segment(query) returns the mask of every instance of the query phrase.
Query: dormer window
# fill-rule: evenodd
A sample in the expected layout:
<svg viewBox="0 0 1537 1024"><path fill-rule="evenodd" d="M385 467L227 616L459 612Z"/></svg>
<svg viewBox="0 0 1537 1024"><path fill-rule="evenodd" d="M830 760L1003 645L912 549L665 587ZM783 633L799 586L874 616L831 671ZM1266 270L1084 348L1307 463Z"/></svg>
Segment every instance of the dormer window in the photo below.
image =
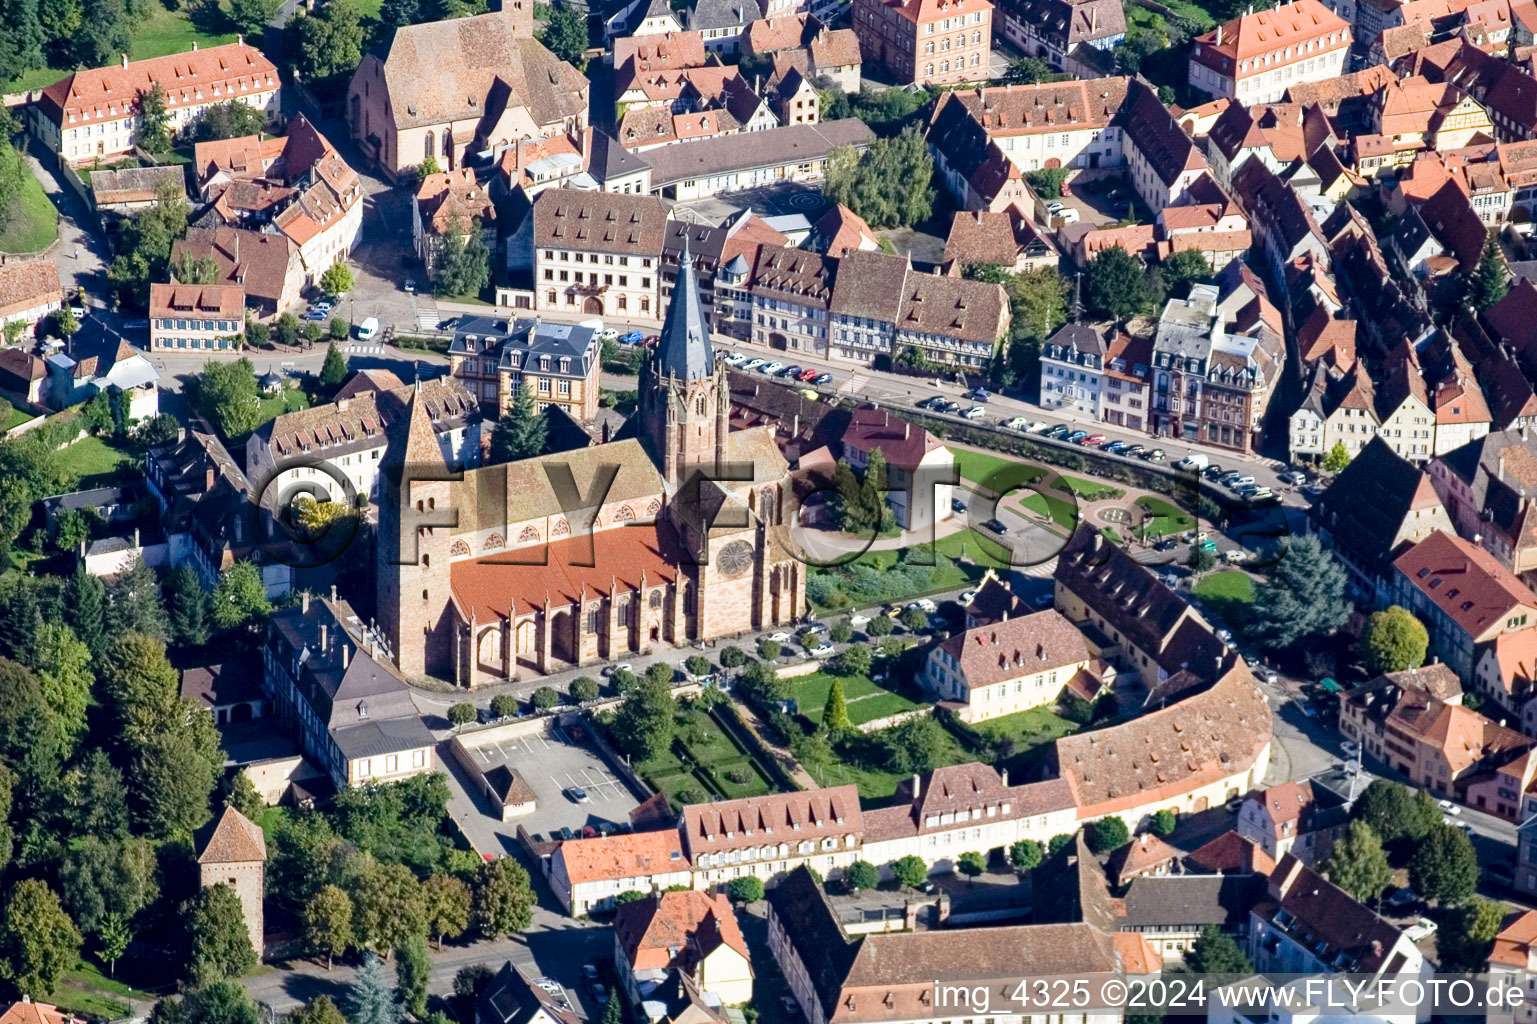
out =
<svg viewBox="0 0 1537 1024"><path fill-rule="evenodd" d="M360 701L357 706L357 711L359 719L368 717L368 707L366 702Z"/></svg>

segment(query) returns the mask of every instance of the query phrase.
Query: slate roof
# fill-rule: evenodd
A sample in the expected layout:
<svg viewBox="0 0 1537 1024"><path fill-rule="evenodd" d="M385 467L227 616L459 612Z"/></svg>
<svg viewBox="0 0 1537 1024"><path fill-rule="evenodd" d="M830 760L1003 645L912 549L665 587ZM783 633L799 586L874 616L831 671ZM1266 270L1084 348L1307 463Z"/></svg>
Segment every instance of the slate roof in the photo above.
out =
<svg viewBox="0 0 1537 1024"><path fill-rule="evenodd" d="M802 163L823 159L837 146L850 145L862 150L874 141L874 135L864 123L855 117L812 124L795 124L758 131L665 146L640 155L651 169L653 186L658 187L682 181L789 163Z"/></svg>
<svg viewBox="0 0 1537 1024"><path fill-rule="evenodd" d="M1386 958L1402 936L1401 932L1289 853L1279 863L1270 877L1266 896L1253 907L1253 915L1274 922L1279 911L1285 911L1290 920L1281 930L1295 941L1310 948L1322 960L1348 972L1375 973L1386 967L1390 974L1396 970Z"/></svg>
<svg viewBox="0 0 1537 1024"><path fill-rule="evenodd" d="M552 188L540 193L533 203L533 246L597 251L660 258L667 221L666 210L658 198L649 196Z"/></svg>
<svg viewBox="0 0 1537 1024"><path fill-rule="evenodd" d="M1059 554L1055 576L1057 583L1071 592L1136 646L1150 652L1161 652L1189 611L1188 604L1146 567L1137 562L1117 545L1111 544L1096 528L1084 526L1077 531Z"/></svg>
<svg viewBox="0 0 1537 1024"><path fill-rule="evenodd" d="M1126 137L1126 144L1135 147L1166 186L1171 186L1184 172L1207 169L1207 163L1191 136L1187 135L1153 90L1140 79L1133 79L1129 84L1119 120Z"/></svg>
<svg viewBox="0 0 1537 1024"><path fill-rule="evenodd" d="M1247 924L1249 909L1266 891L1264 875L1236 874L1209 875L1178 875L1135 878L1123 899L1125 912L1118 922L1120 927L1150 931L1214 925L1228 932L1236 932Z"/></svg>
<svg viewBox="0 0 1537 1024"><path fill-rule="evenodd" d="M1394 452L1385 440L1374 436L1337 476L1314 506L1314 514L1327 528L1336 546L1368 574L1384 574L1403 547L1393 543L1416 512L1439 510L1441 515L1446 514L1427 474Z"/></svg>
<svg viewBox="0 0 1537 1024"><path fill-rule="evenodd" d="M684 13L686 29L697 31L712 29L740 29L762 18L762 12L756 0L696 0L695 5Z"/></svg>

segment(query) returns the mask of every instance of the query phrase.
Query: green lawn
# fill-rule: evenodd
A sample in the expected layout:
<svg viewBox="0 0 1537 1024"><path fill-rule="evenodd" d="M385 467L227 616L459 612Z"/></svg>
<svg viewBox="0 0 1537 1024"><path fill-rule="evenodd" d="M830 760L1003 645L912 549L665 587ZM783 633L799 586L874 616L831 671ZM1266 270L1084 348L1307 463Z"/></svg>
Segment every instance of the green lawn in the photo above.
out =
<svg viewBox="0 0 1537 1024"><path fill-rule="evenodd" d="M1145 520L1142 528L1147 538L1158 538L1192 529L1195 525L1194 517L1172 504L1160 498L1145 496L1137 500L1137 504L1146 510L1152 518Z"/></svg>
<svg viewBox="0 0 1537 1024"><path fill-rule="evenodd" d="M862 801L883 800L890 797L901 782L909 780L912 775L904 773L890 773L858 768L839 761L825 767L804 766L822 787L849 784L855 784ZM968 763L977 760L976 754L966 749L949 731L945 729L946 744L935 763L936 767Z"/></svg>
<svg viewBox="0 0 1537 1024"><path fill-rule="evenodd" d="M842 676L850 719L855 726L917 708L921 706L903 695L888 691L864 675ZM827 673L819 672L797 681L793 694L798 703L800 712L814 723L820 723L828 694L835 677Z"/></svg>
<svg viewBox="0 0 1537 1024"><path fill-rule="evenodd" d="M286 389L281 395L260 398L260 418L257 426L264 424L281 414L307 408L310 404L308 397L301 388Z"/></svg>
<svg viewBox="0 0 1537 1024"><path fill-rule="evenodd" d="M984 453L951 448L960 477L965 480L977 483L985 483L993 491L1000 494L1005 493L1022 483L1035 480L1048 473L1044 467Z"/></svg>
<svg viewBox="0 0 1537 1024"><path fill-rule="evenodd" d="M720 797L735 798L764 795L776 791L768 775L740 745L706 712L691 708L677 714L675 739L669 750L658 756L636 764L636 769L654 789L662 793L677 807L687 803L679 797L686 789L707 800Z"/></svg>
<svg viewBox="0 0 1537 1024"><path fill-rule="evenodd" d="M8 225L0 229L0 252L15 253L31 253L44 249L58 237L58 212L46 195L39 180L25 167L18 207L20 213Z"/></svg>
<svg viewBox="0 0 1537 1024"><path fill-rule="evenodd" d="M976 723L972 726L978 733L993 739L1012 738L1018 747L1031 746L1052 741L1075 731L1079 726L1046 707L1041 707Z"/></svg>
<svg viewBox="0 0 1537 1024"><path fill-rule="evenodd" d="M75 480L72 489L84 489L111 484L119 466L132 464L132 457L124 450L114 447L99 437L89 436L61 450L58 454L59 466Z"/></svg>
<svg viewBox="0 0 1537 1024"><path fill-rule="evenodd" d="M32 418L31 415L12 406L9 414L4 420L0 420L0 434L4 434L8 431Z"/></svg>
<svg viewBox="0 0 1537 1024"><path fill-rule="evenodd" d="M102 974L93 964L82 961L76 969L67 973L52 992L44 996L44 1001L80 1014L113 1020L130 1016L133 1008L128 999L152 1001L155 997Z"/></svg>
<svg viewBox="0 0 1537 1024"><path fill-rule="evenodd" d="M979 579L986 568L1007 566L1001 545L975 530L968 529L937 540L931 552L927 545L905 549L907 561L901 562L902 551L890 550L868 551L847 565L829 568L811 567L812 579L827 577L835 581L842 599L833 603L823 602L813 595L813 602L819 609L832 610L848 607L850 602L860 607L881 603L910 600L922 596L961 588ZM956 560L961 557L973 560L975 564L958 564ZM933 559L935 564L921 565L918 559Z"/></svg>
<svg viewBox="0 0 1537 1024"><path fill-rule="evenodd" d="M1081 518L1076 504L1068 500L1052 495L1032 492L1020 501L1022 507L1035 514L1049 517L1052 522L1069 530L1075 530Z"/></svg>
<svg viewBox="0 0 1537 1024"><path fill-rule="evenodd" d="M1203 601L1212 613L1233 622L1255 599L1252 577L1240 570L1226 570L1208 574L1197 582L1193 588L1193 593Z"/></svg>
<svg viewBox="0 0 1537 1024"><path fill-rule="evenodd" d="M160 4L153 4L148 16L133 25L130 58L135 61L189 51L195 41L202 48L235 42L236 32L210 34L199 31L183 13L170 11ZM26 72L16 80L3 84L3 91L9 93L43 88L71 73L72 68L42 68ZM373 6L376 13L380 0L373 0Z"/></svg>

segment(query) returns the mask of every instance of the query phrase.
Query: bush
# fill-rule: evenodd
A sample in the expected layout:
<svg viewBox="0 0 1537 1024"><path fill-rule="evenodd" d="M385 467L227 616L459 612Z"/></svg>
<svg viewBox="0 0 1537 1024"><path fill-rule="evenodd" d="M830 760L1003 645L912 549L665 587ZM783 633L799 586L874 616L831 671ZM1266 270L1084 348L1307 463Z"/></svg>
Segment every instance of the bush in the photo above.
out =
<svg viewBox="0 0 1537 1024"><path fill-rule="evenodd" d="M499 694L492 699L490 706L493 714L500 718L514 717L518 714L519 704L517 697L512 694Z"/></svg>
<svg viewBox="0 0 1537 1024"><path fill-rule="evenodd" d="M1090 848L1093 852L1102 854L1110 852L1123 846L1131 839L1129 830L1122 818L1111 816L1094 821L1087 827L1086 836Z"/></svg>
<svg viewBox="0 0 1537 1024"><path fill-rule="evenodd" d="M680 806L684 806L706 802L706 796L699 789L692 787L685 787L678 790L674 797L674 801Z"/></svg>
<svg viewBox="0 0 1537 1024"><path fill-rule="evenodd" d="M1157 836L1164 837L1170 835L1178 825L1177 811L1169 808L1159 809L1153 816L1151 823L1151 829Z"/></svg>
<svg viewBox="0 0 1537 1024"><path fill-rule="evenodd" d="M738 785L745 785L752 781L753 776L751 772L745 768L741 767L733 767L725 771L725 776L728 781Z"/></svg>
<svg viewBox="0 0 1537 1024"><path fill-rule="evenodd" d="M698 677L710 674L713 667L708 659L699 655L691 655L684 663L685 670L689 676Z"/></svg>
<svg viewBox="0 0 1537 1024"><path fill-rule="evenodd" d="M732 899L741 903L753 903L763 899L765 891L764 883L759 879L753 876L745 876L731 880L729 887L729 894Z"/></svg>
<svg viewBox="0 0 1537 1024"><path fill-rule="evenodd" d="M579 677L570 684L567 691L575 702L580 703L592 700L598 697L600 690L598 682L590 677Z"/></svg>
<svg viewBox="0 0 1537 1024"><path fill-rule="evenodd" d="M748 655L738 647L729 646L721 650L720 662L723 667L730 669L742 667L747 663Z"/></svg>
<svg viewBox="0 0 1537 1024"><path fill-rule="evenodd" d="M552 687L546 686L536 689L531 696L531 702L537 710L548 710L558 705L560 701L559 693Z"/></svg>

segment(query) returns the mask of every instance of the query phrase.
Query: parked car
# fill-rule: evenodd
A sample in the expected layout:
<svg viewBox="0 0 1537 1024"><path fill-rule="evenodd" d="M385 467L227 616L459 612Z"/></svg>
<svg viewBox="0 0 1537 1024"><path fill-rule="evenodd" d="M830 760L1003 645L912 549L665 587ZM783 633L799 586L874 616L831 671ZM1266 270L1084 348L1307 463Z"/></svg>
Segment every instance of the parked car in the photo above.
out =
<svg viewBox="0 0 1537 1024"><path fill-rule="evenodd" d="M818 401L820 397L819 393L810 388L804 388L799 390L801 397L809 401Z"/></svg>
<svg viewBox="0 0 1537 1024"><path fill-rule="evenodd" d="M1223 554L1224 560L1230 564L1237 564L1245 561L1247 556L1244 550L1235 548L1227 550Z"/></svg>
<svg viewBox="0 0 1537 1024"><path fill-rule="evenodd" d="M328 319L328 313L318 310L313 309L306 311L301 318L306 321L324 321Z"/></svg>
<svg viewBox="0 0 1537 1024"><path fill-rule="evenodd" d="M1447 799L1442 799L1437 801L1437 805L1445 814L1454 816L1462 814L1462 808L1458 805Z"/></svg>
<svg viewBox="0 0 1537 1024"><path fill-rule="evenodd" d="M414 293L416 290L416 282L412 278L407 278L403 284L403 289L408 293Z"/></svg>
<svg viewBox="0 0 1537 1024"><path fill-rule="evenodd" d="M1139 456L1145 452L1145 447L1139 444L1131 444L1120 452L1121 455L1127 457L1134 457Z"/></svg>
<svg viewBox="0 0 1537 1024"><path fill-rule="evenodd" d="M803 372L804 368L798 365L792 365L777 372L778 376L786 378L797 378Z"/></svg>
<svg viewBox="0 0 1537 1024"><path fill-rule="evenodd" d="M937 606L934 601L924 598L909 603L906 607L906 610L920 610L930 613L937 611Z"/></svg>
<svg viewBox="0 0 1537 1024"><path fill-rule="evenodd" d="M792 636L788 632L782 631L777 631L768 635L767 639L782 643L792 641Z"/></svg>
<svg viewBox="0 0 1537 1024"><path fill-rule="evenodd" d="M1087 431L1081 430L1075 430L1065 436L1064 440L1076 444L1082 442L1084 438L1089 436Z"/></svg>
<svg viewBox="0 0 1537 1024"><path fill-rule="evenodd" d="M1017 430L1024 430L1029 422L1023 416L1017 416L1000 421L1001 425L1008 429Z"/></svg>
<svg viewBox="0 0 1537 1024"><path fill-rule="evenodd" d="M1042 436L1057 439L1065 437L1071 432L1071 428L1064 424L1057 424L1046 429L1042 432Z"/></svg>
<svg viewBox="0 0 1537 1024"><path fill-rule="evenodd" d="M967 509L967 505L959 499L952 498L951 507L953 512L965 512Z"/></svg>
<svg viewBox="0 0 1537 1024"><path fill-rule="evenodd" d="M984 416L986 411L981 405L975 405L964 411L961 415L968 420L975 420Z"/></svg>
<svg viewBox="0 0 1537 1024"><path fill-rule="evenodd" d="M737 368L741 366L747 361L748 357L742 353L731 353L724 361L729 367Z"/></svg>
<svg viewBox="0 0 1537 1024"><path fill-rule="evenodd" d="M599 673L606 678L611 677L621 671L629 672L633 674L633 666L629 663L621 663L614 665L607 666Z"/></svg>
<svg viewBox="0 0 1537 1024"><path fill-rule="evenodd" d="M1230 488L1236 491L1244 487L1254 485L1256 479L1251 475L1240 472L1230 476L1232 478L1224 478L1224 483Z"/></svg>
<svg viewBox="0 0 1537 1024"><path fill-rule="evenodd" d="M1166 455L1163 449L1159 448L1154 448L1140 454L1139 457L1147 461L1154 462L1162 461Z"/></svg>
<svg viewBox="0 0 1537 1024"><path fill-rule="evenodd" d="M1102 450L1108 453L1114 454L1118 453L1127 446L1127 442L1119 440L1112 440L1100 446Z"/></svg>
<svg viewBox="0 0 1537 1024"><path fill-rule="evenodd" d="M600 341L615 341L619 336L619 332L613 328L605 328L597 332L597 336ZM730 362L729 358L725 361Z"/></svg>
<svg viewBox="0 0 1537 1024"><path fill-rule="evenodd" d="M582 971L584 979L589 982L596 982L599 978L599 972L597 966L591 963L583 964Z"/></svg>
<svg viewBox="0 0 1537 1024"><path fill-rule="evenodd" d="M758 369L765 365L765 360L758 358L751 358L740 367L745 371L753 371Z"/></svg>
<svg viewBox="0 0 1537 1024"><path fill-rule="evenodd" d="M831 643L825 641L807 651L811 656L819 659L829 657L832 655L834 648Z"/></svg>
<svg viewBox="0 0 1537 1024"><path fill-rule="evenodd" d="M999 520L995 518L984 523L984 526L991 531L1001 535L1007 534L1008 530L1007 526Z"/></svg>
<svg viewBox="0 0 1537 1024"><path fill-rule="evenodd" d="M957 598L957 602L964 606L969 606L977 595L977 591L973 589L962 592Z"/></svg>
<svg viewBox="0 0 1537 1024"><path fill-rule="evenodd" d="M822 386L832 382L833 378L832 374L827 372L821 372L811 382L817 385Z"/></svg>
<svg viewBox="0 0 1537 1024"><path fill-rule="evenodd" d="M1053 201L1047 204L1046 208L1048 215L1054 217L1062 213L1066 207L1059 201Z"/></svg>
<svg viewBox="0 0 1537 1024"><path fill-rule="evenodd" d="M581 804L585 804L590 802L590 798L584 788L579 786L572 786L567 789L566 794L574 803Z"/></svg>
<svg viewBox="0 0 1537 1024"><path fill-rule="evenodd" d="M848 624L855 629L866 625L871 621L869 616L862 614L856 614L849 617Z"/></svg>
<svg viewBox="0 0 1537 1024"><path fill-rule="evenodd" d="M1094 433L1083 438L1079 443L1086 447L1095 447L1102 444L1107 440L1104 434Z"/></svg>
<svg viewBox="0 0 1537 1024"><path fill-rule="evenodd" d="M816 377L820 375L820 371L815 368L807 368L801 372L798 376L800 380L807 382L813 381Z"/></svg>
<svg viewBox="0 0 1537 1024"><path fill-rule="evenodd" d="M778 361L772 361L763 365L759 368L759 372L766 376L774 376L783 368L784 364Z"/></svg>
<svg viewBox="0 0 1537 1024"><path fill-rule="evenodd" d="M1411 888L1404 887L1397 887L1389 891L1383 900L1384 904L1391 909L1403 910L1418 903L1418 898Z"/></svg>
<svg viewBox="0 0 1537 1024"><path fill-rule="evenodd" d="M620 336L619 343L627 345L635 345L640 343L643 339L643 334L639 331L632 330Z"/></svg>
<svg viewBox="0 0 1537 1024"><path fill-rule="evenodd" d="M1226 471L1220 465L1212 464L1203 469L1201 474L1205 479L1212 480L1219 480L1225 475Z"/></svg>
<svg viewBox="0 0 1537 1024"><path fill-rule="evenodd" d="M794 997L786 995L781 997L780 1002L782 1009L786 1015L794 1016L800 1014L800 1008L798 1003Z"/></svg>
<svg viewBox="0 0 1537 1024"><path fill-rule="evenodd" d="M1032 421L1024 428L1024 432L1029 433L1038 433L1048 430L1047 425L1042 421Z"/></svg>
<svg viewBox="0 0 1537 1024"><path fill-rule="evenodd" d="M967 398L975 402L984 403L988 402L990 398L990 394L983 387L977 387L967 394Z"/></svg>

